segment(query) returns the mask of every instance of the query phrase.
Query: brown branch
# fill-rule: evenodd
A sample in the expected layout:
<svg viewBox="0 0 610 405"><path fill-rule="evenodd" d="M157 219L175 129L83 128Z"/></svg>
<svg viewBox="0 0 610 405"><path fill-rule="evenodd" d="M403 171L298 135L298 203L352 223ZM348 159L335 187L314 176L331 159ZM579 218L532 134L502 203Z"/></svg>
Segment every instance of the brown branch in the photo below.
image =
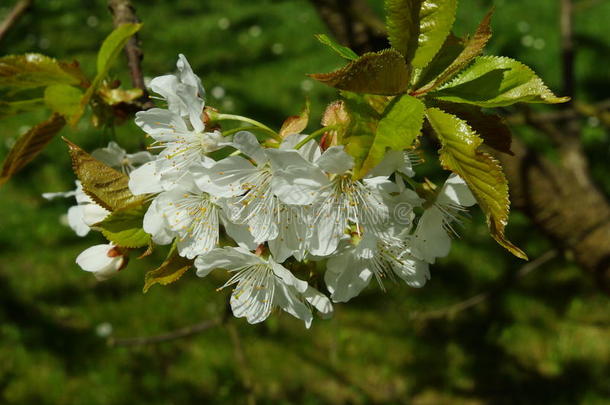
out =
<svg viewBox="0 0 610 405"><path fill-rule="evenodd" d="M25 13L32 4L34 0L19 0L0 25L0 42L12 27Z"/></svg>
<svg viewBox="0 0 610 405"><path fill-rule="evenodd" d="M412 314L411 318L417 320L426 320L443 318L447 317L451 317L460 312L474 307L490 298L495 293L506 288L507 284L503 283L501 287L488 291L477 294L467 299L447 307L435 310ZM548 262L558 256L557 250L551 249L534 260L522 266L517 272L515 278L520 279L526 276L535 270L541 267Z"/></svg>
<svg viewBox="0 0 610 405"><path fill-rule="evenodd" d="M136 34L130 38L125 47L125 52L127 56L130 73L133 87L143 90L142 107L145 110L155 106L150 99L145 84L141 64L143 57L143 53L140 47L140 42L138 34ZM113 22L116 27L125 23L136 23L140 22L135 13L135 9L129 0L108 0L108 7L113 17Z"/></svg>
<svg viewBox="0 0 610 405"><path fill-rule="evenodd" d="M162 343L192 336L213 328L222 325L223 321L221 318L216 320L206 320L196 324L178 329L173 331L157 335L129 338L118 338L110 337L107 342L109 346L115 347L120 346L137 346Z"/></svg>

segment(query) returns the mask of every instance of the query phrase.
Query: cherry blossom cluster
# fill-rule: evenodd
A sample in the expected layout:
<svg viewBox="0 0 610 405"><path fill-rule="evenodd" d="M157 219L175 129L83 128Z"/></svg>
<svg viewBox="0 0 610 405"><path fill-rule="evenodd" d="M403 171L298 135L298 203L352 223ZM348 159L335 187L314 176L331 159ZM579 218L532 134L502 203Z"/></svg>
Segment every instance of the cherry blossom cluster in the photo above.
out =
<svg viewBox="0 0 610 405"><path fill-rule="evenodd" d="M114 143L94 154L98 159L129 174L129 188L134 195L147 195L149 204L141 226L158 246L174 244L179 255L192 260L200 278L214 271L228 271L227 281L220 288L232 287L230 304L235 317L245 317L250 324L264 321L277 307L311 325L314 308L323 317L331 316L333 309L332 302L346 302L355 297L375 279L381 288L387 280L402 281L412 287L422 287L430 277L429 265L448 254L455 225L475 201L464 181L452 174L442 186L425 193L415 186L413 153L409 151L389 151L382 162L363 179L354 179L354 160L341 145L323 147L312 137L305 134L288 134L281 140L263 138L247 131L234 131L227 135L205 113L205 92L200 80L193 72L185 57L180 55L177 64L177 73L154 78L149 88L160 97L167 108L156 108L136 113L136 123L153 141L150 148L156 155L145 152L128 155ZM102 279L115 275L124 265L124 256L111 243L88 248L77 259L78 265ZM75 192L51 195L75 196L78 204L69 210L68 223L80 235L86 235L91 225L103 219L110 213L94 203L77 184ZM324 270L323 282L303 279L302 267Z"/></svg>

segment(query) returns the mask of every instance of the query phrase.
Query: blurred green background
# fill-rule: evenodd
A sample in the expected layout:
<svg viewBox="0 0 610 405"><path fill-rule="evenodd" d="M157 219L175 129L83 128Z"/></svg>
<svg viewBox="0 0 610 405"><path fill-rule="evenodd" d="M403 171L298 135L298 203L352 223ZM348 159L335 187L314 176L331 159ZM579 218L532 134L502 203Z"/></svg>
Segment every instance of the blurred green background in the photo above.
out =
<svg viewBox="0 0 610 405"><path fill-rule="evenodd" d="M374 286L349 303L336 305L333 320L316 320L310 330L289 315L276 313L264 324L252 326L241 320L232 321L240 344L236 346L227 327L219 327L191 337L155 345L110 348L106 343L107 336L122 337L153 335L217 317L224 309L227 293L214 291L221 279L199 279L190 271L177 283L142 293L143 274L161 263L163 251L141 261L134 259L120 276L101 284L73 263L79 251L102 240L96 233L81 239L59 221L72 201L44 201L40 193L72 189L74 180L64 144L57 138L42 155L0 190L0 404L141 404L239 403L318 404L610 404L610 300L596 289L589 277L560 254L524 277L517 277L523 263L498 247L488 236L482 215L476 210L450 255L432 268L432 280L420 291L388 282L386 294ZM320 46L312 35L328 31L307 0L277 0L169 1L133 1L144 24L141 34L145 56L143 66L147 78L172 71L179 52L186 55L208 90L208 103L225 111L253 116L277 128L285 117L299 111L306 97L311 98L316 121L335 93L305 77L306 73L332 70L343 62ZM559 0L463 0L455 27L458 34L472 32L486 11L495 4L494 32L488 52L518 58L535 69L554 90L560 91ZM39 0L0 43L1 54L39 52L62 59L77 59L92 76L97 47L113 26L104 0ZM581 0L576 2L577 99L591 103L606 97L610 86L610 1ZM84 119L79 127L61 133L90 151L114 139L132 152L142 145L142 133L131 123L113 132L93 129ZM583 121L585 146L596 181L610 194L608 131L591 119ZM553 247L520 213L513 213L507 234L535 260ZM4 158L17 136L45 117L43 112L3 120L0 135L0 159ZM551 156L550 142L526 128L514 128L531 145ZM454 305L480 293L487 293L480 303L462 311ZM420 172L434 179L445 176L434 163L421 165ZM129 82L123 58L114 73L125 83ZM1 19L15 2L2 2ZM382 1L370 1L380 14Z"/></svg>

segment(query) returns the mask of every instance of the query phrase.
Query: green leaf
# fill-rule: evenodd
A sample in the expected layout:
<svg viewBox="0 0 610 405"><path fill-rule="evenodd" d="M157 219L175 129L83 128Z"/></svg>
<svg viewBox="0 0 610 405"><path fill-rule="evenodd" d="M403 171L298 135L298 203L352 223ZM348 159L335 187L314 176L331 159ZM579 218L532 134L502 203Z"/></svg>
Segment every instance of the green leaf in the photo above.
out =
<svg viewBox="0 0 610 405"><path fill-rule="evenodd" d="M377 53L368 53L353 61L343 68L333 72L325 74L311 74L309 76L332 87L339 89L358 93L362 93L386 95L393 95L403 93L407 88L409 81L409 73L405 62L402 56L396 50L385 50Z"/></svg>
<svg viewBox="0 0 610 405"><path fill-rule="evenodd" d="M93 81L81 99L80 108L78 112L72 116L70 123L74 125L78 122L91 98L99 88L102 82L106 77L110 68L129 39L141 28L142 24L136 23L126 23L118 26L106 37L98 53L97 60L97 73Z"/></svg>
<svg viewBox="0 0 610 405"><path fill-rule="evenodd" d="M186 271L192 267L194 261L185 258L178 255L177 250L174 244L164 262L157 269L147 272L145 276L145 283L143 288L143 292L146 293L150 287L156 284L166 285L177 281Z"/></svg>
<svg viewBox="0 0 610 405"><path fill-rule="evenodd" d="M341 120L347 124L347 128L341 132L341 140L345 147L345 151L354 158L355 165L354 174L358 173L368 155L373 142L374 136L377 130L377 126L382 116L377 109L372 107L368 99L363 95L347 92L341 92L344 99L343 105L344 109L343 114L347 113L348 118Z"/></svg>
<svg viewBox="0 0 610 405"><path fill-rule="evenodd" d="M20 114L26 112L33 111L38 109L44 107L44 98L37 98L35 99L24 100L10 101L0 101L0 118L3 118L11 116Z"/></svg>
<svg viewBox="0 0 610 405"><path fill-rule="evenodd" d="M104 41L98 53L97 60L97 72L98 76L105 76L121 51L131 37L138 32L142 25L139 23L126 23L120 25L113 30Z"/></svg>
<svg viewBox="0 0 610 405"><path fill-rule="evenodd" d="M0 58L0 87L18 90L48 86L52 84L61 84L76 85L80 84L83 79L82 73L76 64L65 63L41 54L31 53L21 55L9 55Z"/></svg>
<svg viewBox="0 0 610 405"><path fill-rule="evenodd" d="M356 174L356 178L362 178L380 162L388 149L400 151L409 148L420 134L423 122L425 107L423 103L418 99L407 95L403 95L394 99L386 108L379 122L367 155L362 166Z"/></svg>
<svg viewBox="0 0 610 405"><path fill-rule="evenodd" d="M508 184L499 162L489 154L479 151L479 147L483 141L471 127L464 121L437 108L429 108L426 112L428 121L437 135L441 143L440 160L444 168L452 171L460 176L468 185L486 216L488 226L492 237L501 245L518 257L527 260L525 253L506 239L504 235L504 230L508 220L510 202L508 191Z"/></svg>
<svg viewBox="0 0 610 405"><path fill-rule="evenodd" d="M419 25L418 46L412 61L412 65L417 68L423 68L427 66L441 48L445 40L449 34L453 25L457 8L457 0L424 0L421 6L419 17Z"/></svg>
<svg viewBox="0 0 610 405"><path fill-rule="evenodd" d="M145 200L146 196L134 196L129 189L128 184L129 179L128 176L110 167L96 159L76 145L64 138L63 139L68 145L74 172L82 184L84 192L88 195L97 203L110 211L116 211L127 207L139 205Z"/></svg>
<svg viewBox="0 0 610 405"><path fill-rule="evenodd" d="M510 155L514 155L511 150L512 136L511 132L509 128L502 117L494 114L488 114L484 112L478 107L465 104L459 104L444 102L437 102L434 104L444 111L450 113L467 122L473 130L479 134L486 145L496 150Z"/></svg>
<svg viewBox="0 0 610 405"><path fill-rule="evenodd" d="M414 56L419 42L420 26L420 12L423 0L385 0L386 24L390 45L402 54L407 62L410 62Z"/></svg>
<svg viewBox="0 0 610 405"><path fill-rule="evenodd" d="M485 56L478 58L467 68L463 71L453 80L430 95L438 99L459 103L473 104L483 107L498 107L511 105L518 102L539 103L548 103L552 104L566 102L569 98L555 96L542 81L530 68L515 60L504 57Z"/></svg>
<svg viewBox="0 0 610 405"><path fill-rule="evenodd" d="M340 56L348 60L354 60L358 59L358 55L352 50L348 47L339 44L332 40L331 38L324 34L318 34L314 36L318 41L327 46L337 53Z"/></svg>
<svg viewBox="0 0 610 405"><path fill-rule="evenodd" d="M19 138L14 145L5 160L0 175L0 185L4 184L9 179L37 156L47 145L53 138L65 125L65 120L60 114L53 114L49 119L40 123L31 129Z"/></svg>
<svg viewBox="0 0 610 405"><path fill-rule="evenodd" d="M458 44L454 37L449 36L443 47L444 48L437 56L437 61L433 61L431 65L439 66L441 61L446 61L445 55L451 55L455 54L457 50L460 50L459 54L454 58L450 64L428 83L414 92L417 94L423 94L432 91L448 81L467 65L482 52L492 35L491 26L492 9L488 12L479 25L473 37L466 40L464 45Z"/></svg>
<svg viewBox="0 0 610 405"><path fill-rule="evenodd" d="M69 119L80 111L80 102L83 95L82 91L75 87L64 84L58 84L54 85L51 85L46 88L44 94L44 100L46 105L51 109Z"/></svg>
<svg viewBox="0 0 610 405"><path fill-rule="evenodd" d="M130 207L114 211L106 218L102 221L92 226L101 232L108 240L118 246L128 248L137 248L149 245L151 238L142 228L143 218L147 207L143 205L135 207Z"/></svg>

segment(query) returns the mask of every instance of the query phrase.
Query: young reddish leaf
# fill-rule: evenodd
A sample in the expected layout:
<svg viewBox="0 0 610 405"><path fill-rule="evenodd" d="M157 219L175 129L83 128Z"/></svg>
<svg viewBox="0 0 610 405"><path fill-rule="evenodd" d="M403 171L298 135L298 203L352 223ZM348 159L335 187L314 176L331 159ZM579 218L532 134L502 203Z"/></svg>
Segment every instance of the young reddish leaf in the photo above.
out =
<svg viewBox="0 0 610 405"><path fill-rule="evenodd" d="M306 104L300 114L288 117L284 122L278 134L283 138L289 135L294 134L300 134L304 130L305 130L308 124L310 112L310 104L309 100L306 100Z"/></svg>
<svg viewBox="0 0 610 405"><path fill-rule="evenodd" d="M124 208L138 205L143 203L145 196L134 196L129 189L128 184L129 179L128 176L110 167L96 159L76 145L64 138L63 139L68 145L74 172L82 184L84 192L88 195L97 203L110 211L115 211Z"/></svg>
<svg viewBox="0 0 610 405"><path fill-rule="evenodd" d="M395 50L390 49L375 53L368 53L363 55L343 68L333 72L324 74L310 74L309 76L332 87L339 89L358 93L362 93L386 95L394 95L402 93L406 90L409 82L409 73L406 64L402 55Z"/></svg>
<svg viewBox="0 0 610 405"><path fill-rule="evenodd" d="M460 53L441 73L424 86L415 91L413 95L418 95L427 93L439 87L453 77L476 57L482 52L492 35L491 26L491 18L493 13L493 9L488 12L479 25L473 37L466 40L464 45ZM455 44L451 48L456 49Z"/></svg>
<svg viewBox="0 0 610 405"><path fill-rule="evenodd" d="M188 270L192 267L194 261L185 258L178 255L177 250L174 245L171 249L165 261L156 269L147 272L145 276L145 283L143 288L143 292L146 293L150 287L156 284L166 285L176 281Z"/></svg>
<svg viewBox="0 0 610 405"><path fill-rule="evenodd" d="M499 162L489 154L479 151L479 147L483 141L471 127L464 121L437 108L429 108L426 112L428 121L437 135L442 146L439 152L441 163L445 169L450 170L459 175L468 185L486 216L489 229L492 237L501 245L518 257L527 260L525 253L505 238L504 230L508 220L510 202L508 191L508 184Z"/></svg>
<svg viewBox="0 0 610 405"><path fill-rule="evenodd" d="M23 135L18 139L5 159L0 176L0 185L7 181L16 173L36 157L65 125L65 120L61 115L54 113L49 119L38 124Z"/></svg>
<svg viewBox="0 0 610 405"><path fill-rule="evenodd" d="M320 141L320 147L324 150L332 146L335 146L343 141L342 139L348 128L350 123L350 117L346 109L345 103L341 100L337 100L328 105L324 113L321 123L324 127L332 126L336 128L324 133Z"/></svg>

